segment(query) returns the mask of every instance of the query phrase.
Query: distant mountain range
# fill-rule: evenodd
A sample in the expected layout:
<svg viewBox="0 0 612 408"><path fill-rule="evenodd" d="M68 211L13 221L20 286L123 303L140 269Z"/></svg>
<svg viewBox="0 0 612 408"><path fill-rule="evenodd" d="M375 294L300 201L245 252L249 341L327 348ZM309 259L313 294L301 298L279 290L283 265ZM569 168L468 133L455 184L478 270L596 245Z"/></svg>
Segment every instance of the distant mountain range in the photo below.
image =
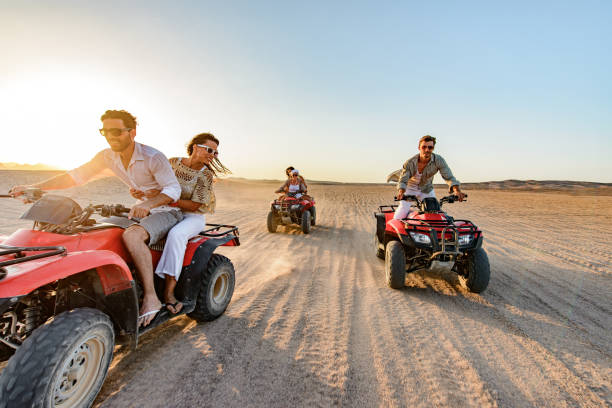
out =
<svg viewBox="0 0 612 408"><path fill-rule="evenodd" d="M38 171L43 170L62 170L57 167L47 165L43 164L23 164L10 162L8 163L0 163L0 170L34 170Z"/></svg>
<svg viewBox="0 0 612 408"><path fill-rule="evenodd" d="M574 189L578 190L583 189L612 189L612 183L553 180L519 180L509 179L511 180L478 182L468 182L460 184L463 189L511 190L563 190ZM395 186L396 182L380 183L351 183L305 179L308 184L319 184L328 185L341 184L364 185L382 184ZM285 180L257 179L249 179L238 177L229 177L225 179L240 182L282 183ZM435 184L435 188L447 188L447 184Z"/></svg>
<svg viewBox="0 0 612 408"><path fill-rule="evenodd" d="M578 193L594 193L604 195L612 195L612 183L554 180L520 180L511 179L507 180L499 181L475 182L476 183L466 182L461 184L462 189L512 191L572 191ZM10 162L8 163L0 163L0 170L23 171L61 171L61 169L53 166L42 164L23 164ZM337 184L368 185L380 184L395 185L395 182L381 183L349 183L332 181L314 180L306 179L307 183L312 184L332 185ZM235 182L258 183L281 183L285 180L255 179L248 179L240 177L228 177L224 180L230 180ZM446 184L436 184L435 188L447 188Z"/></svg>

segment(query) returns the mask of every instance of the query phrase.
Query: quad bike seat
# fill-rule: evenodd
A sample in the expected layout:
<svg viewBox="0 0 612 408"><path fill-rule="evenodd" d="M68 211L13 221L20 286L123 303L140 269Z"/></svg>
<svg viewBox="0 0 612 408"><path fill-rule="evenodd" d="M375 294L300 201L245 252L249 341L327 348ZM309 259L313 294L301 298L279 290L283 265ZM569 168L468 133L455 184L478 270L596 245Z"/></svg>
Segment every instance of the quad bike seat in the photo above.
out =
<svg viewBox="0 0 612 408"><path fill-rule="evenodd" d="M424 207L424 211L427 212L437 212L441 211L441 207L439 201L434 197L425 197L423 201Z"/></svg>

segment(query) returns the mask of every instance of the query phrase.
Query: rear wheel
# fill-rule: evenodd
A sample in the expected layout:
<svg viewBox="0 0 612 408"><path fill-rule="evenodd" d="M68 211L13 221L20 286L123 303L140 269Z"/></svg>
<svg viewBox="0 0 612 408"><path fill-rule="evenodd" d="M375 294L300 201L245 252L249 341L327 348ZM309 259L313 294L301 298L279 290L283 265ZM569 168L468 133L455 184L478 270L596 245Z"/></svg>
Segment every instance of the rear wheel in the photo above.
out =
<svg viewBox="0 0 612 408"><path fill-rule="evenodd" d="M0 378L0 394L2 398L0 406L15 407L87 407L91 406L102 385L112 358L114 346L114 334L113 325L109 317L98 309L80 308L60 314L48 323L38 328L24 342L9 361Z"/></svg>
<svg viewBox="0 0 612 408"><path fill-rule="evenodd" d="M391 241L386 245L385 256L385 273L388 286L395 289L403 288L405 284L406 270L406 264L405 253L402 244L398 241Z"/></svg>
<svg viewBox="0 0 612 408"><path fill-rule="evenodd" d="M314 206L309 209L309 210L311 214L311 226L317 225L316 224L316 208Z"/></svg>
<svg viewBox="0 0 612 408"><path fill-rule="evenodd" d="M277 218L271 210L268 214L267 219L267 227L269 232L274 234L277 230L278 224L278 220Z"/></svg>
<svg viewBox="0 0 612 408"><path fill-rule="evenodd" d="M374 234L374 246L375 252L377 257L384 260L385 258L385 250L380 248L380 244L381 245L377 234Z"/></svg>
<svg viewBox="0 0 612 408"><path fill-rule="evenodd" d="M301 222L301 228L304 234L308 234L310 233L311 225L311 215L310 211L305 211L302 213Z"/></svg>
<svg viewBox="0 0 612 408"><path fill-rule="evenodd" d="M219 317L226 309L232 297L235 283L235 274L234 267L230 260L226 257L218 254L213 254L208 262L207 269L204 273L196 303L195 309L188 316L200 322L207 321L211 321Z"/></svg>
<svg viewBox="0 0 612 408"><path fill-rule="evenodd" d="M490 278L490 265L486 252L483 248L479 248L471 254L463 271L464 275L458 275L461 285L465 288L474 293L479 293L483 291L487 288Z"/></svg>

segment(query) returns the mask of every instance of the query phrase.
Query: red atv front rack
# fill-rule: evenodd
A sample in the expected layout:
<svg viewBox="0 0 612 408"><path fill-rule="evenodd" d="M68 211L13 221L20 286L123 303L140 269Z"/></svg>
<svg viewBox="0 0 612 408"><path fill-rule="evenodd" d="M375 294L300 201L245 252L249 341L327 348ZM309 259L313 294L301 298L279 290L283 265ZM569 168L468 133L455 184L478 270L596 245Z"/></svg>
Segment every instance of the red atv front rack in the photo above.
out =
<svg viewBox="0 0 612 408"><path fill-rule="evenodd" d="M6 257L10 255L14 255L14 257L0 261L0 280L6 276L6 271L3 267L7 266L47 257L58 255L66 253L66 249L61 246L37 247L14 247L12 246L0 245L0 257ZM24 252L44 252L42 253L29 255L25 255Z"/></svg>

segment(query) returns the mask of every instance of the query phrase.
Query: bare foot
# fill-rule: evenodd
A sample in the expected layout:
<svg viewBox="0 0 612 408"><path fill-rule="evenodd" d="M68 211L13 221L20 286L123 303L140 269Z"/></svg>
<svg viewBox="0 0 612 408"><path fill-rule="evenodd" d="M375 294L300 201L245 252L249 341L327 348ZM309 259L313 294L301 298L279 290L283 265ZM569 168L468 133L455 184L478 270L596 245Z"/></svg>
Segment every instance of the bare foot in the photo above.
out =
<svg viewBox="0 0 612 408"><path fill-rule="evenodd" d="M148 298L146 296L143 300L142 306L140 310L140 314L138 324L140 328L140 326L145 327L150 324L157 314L163 305L156 296Z"/></svg>

